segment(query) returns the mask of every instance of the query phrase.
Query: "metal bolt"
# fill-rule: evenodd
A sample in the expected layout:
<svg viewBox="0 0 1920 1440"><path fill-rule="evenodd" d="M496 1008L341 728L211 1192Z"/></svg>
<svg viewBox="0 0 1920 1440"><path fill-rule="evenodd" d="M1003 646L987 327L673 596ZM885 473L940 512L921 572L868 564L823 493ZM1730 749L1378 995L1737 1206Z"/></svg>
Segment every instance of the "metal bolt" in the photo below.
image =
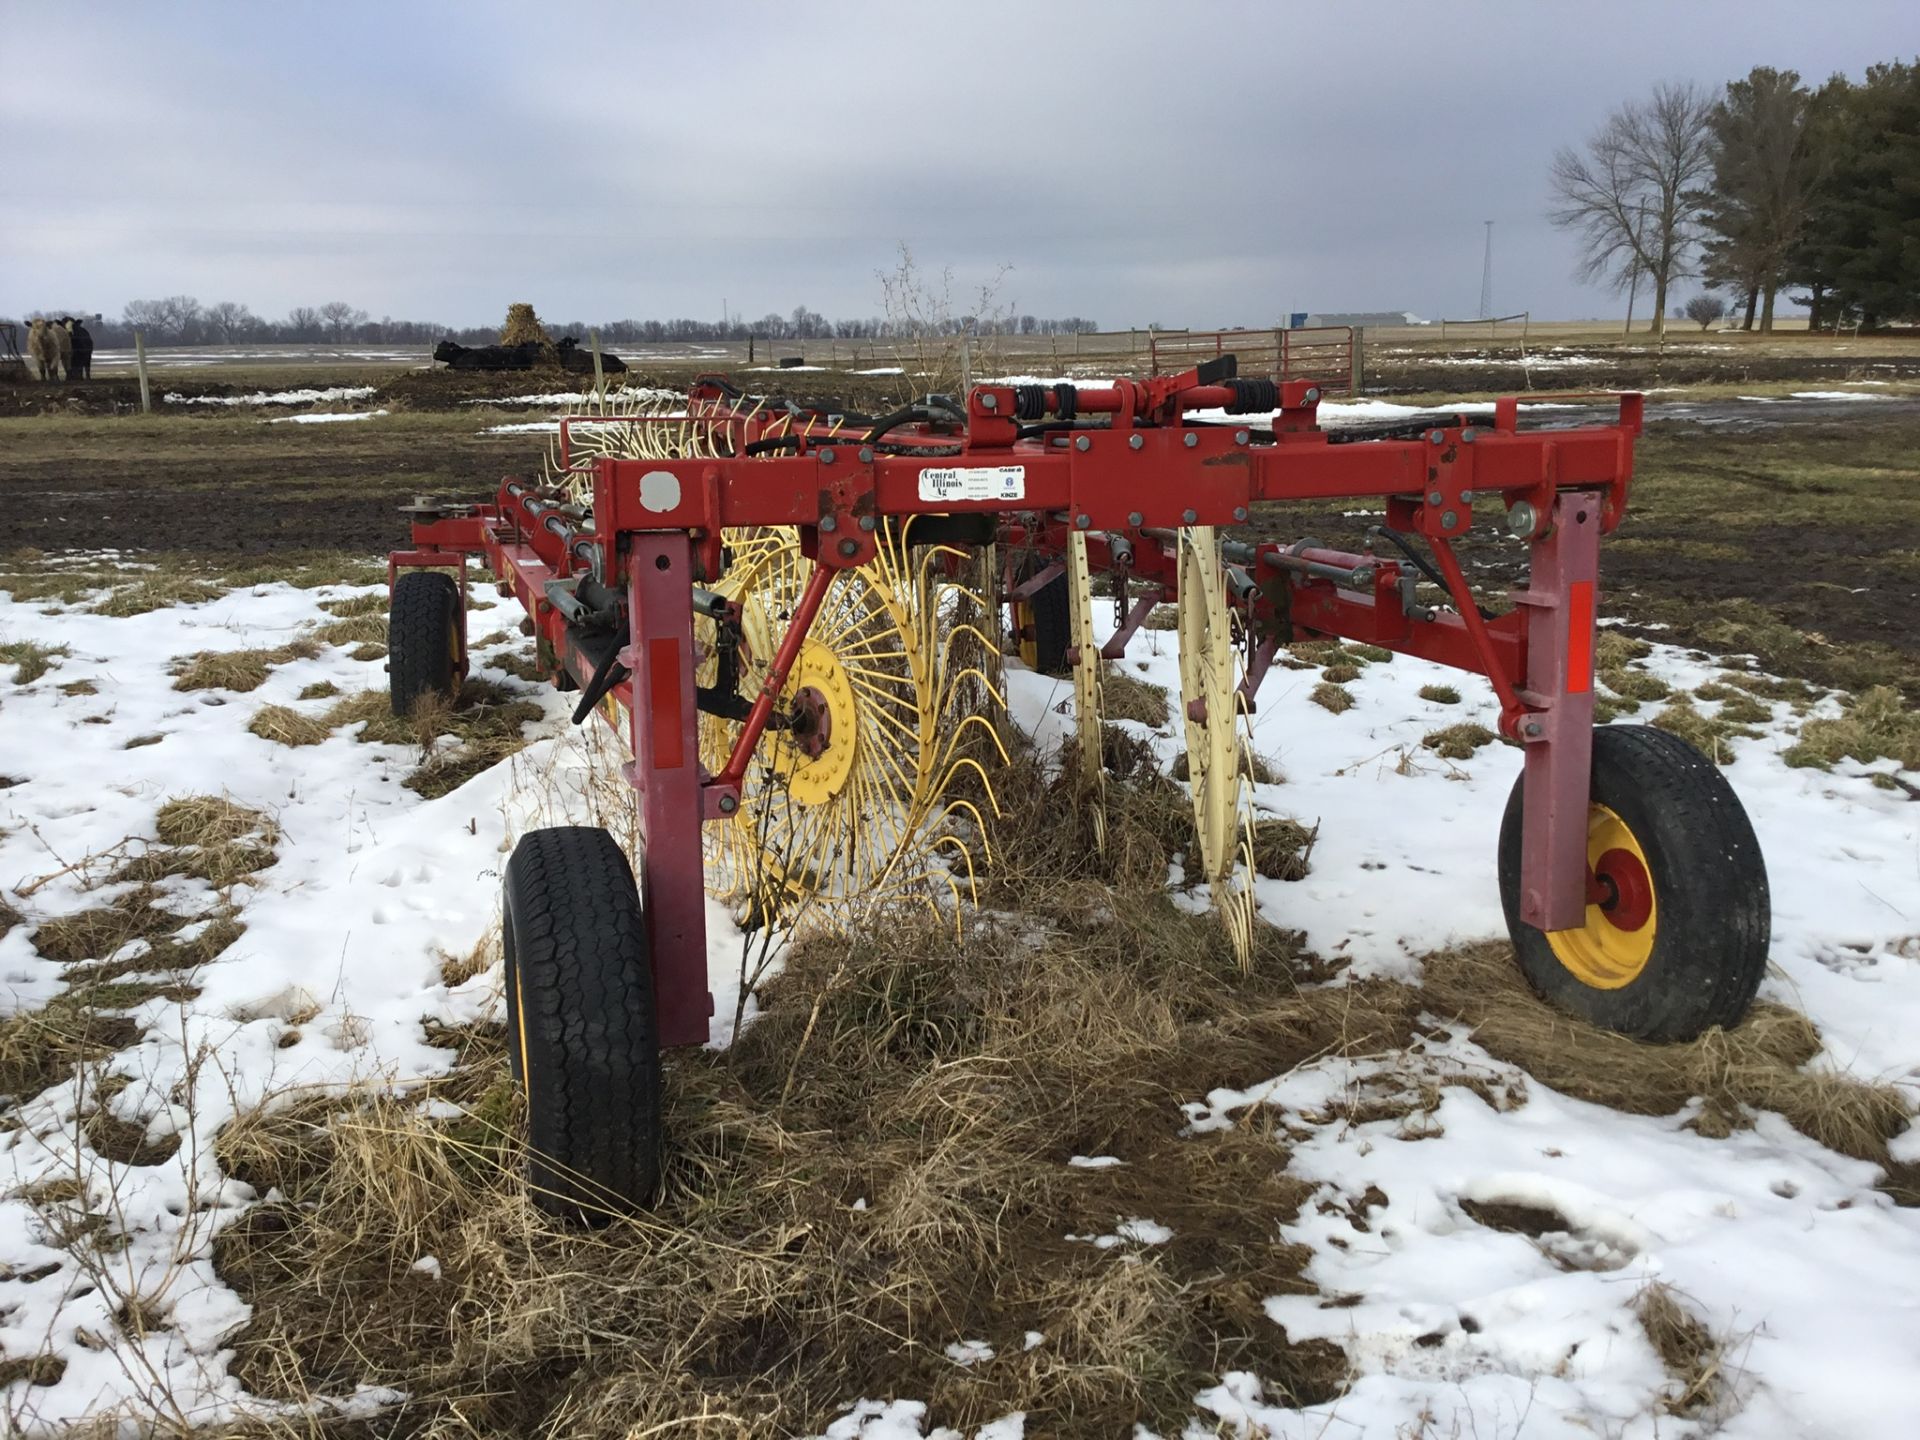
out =
<svg viewBox="0 0 1920 1440"><path fill-rule="evenodd" d="M1540 722L1534 721L1528 721L1522 727L1523 733L1530 737L1538 737L1544 733L1544 728Z"/></svg>
<svg viewBox="0 0 1920 1440"><path fill-rule="evenodd" d="M837 518L830 514L821 518L818 528L824 532L831 532L837 528Z"/></svg>
<svg viewBox="0 0 1920 1440"><path fill-rule="evenodd" d="M1461 438L1464 443L1474 443L1477 438L1477 431L1472 427L1466 427L1462 432Z"/></svg>
<svg viewBox="0 0 1920 1440"><path fill-rule="evenodd" d="M1090 450L1091 446L1091 438L1085 435L1082 435L1075 438L1075 448L1083 452Z"/></svg>
<svg viewBox="0 0 1920 1440"><path fill-rule="evenodd" d="M868 515L859 517L859 528L864 532L870 533L874 531L877 523L875 517Z"/></svg>
<svg viewBox="0 0 1920 1440"><path fill-rule="evenodd" d="M1142 436L1136 433L1130 436L1128 442L1130 448L1136 450L1141 449L1144 444L1144 440Z"/></svg>
<svg viewBox="0 0 1920 1440"><path fill-rule="evenodd" d="M1187 448L1193 448L1197 446L1198 442L1198 438L1196 433L1189 431L1184 436L1184 443Z"/></svg>
<svg viewBox="0 0 1920 1440"><path fill-rule="evenodd" d="M992 394L987 394L980 397L980 409L985 410L998 410L1000 406L1000 397Z"/></svg>
<svg viewBox="0 0 1920 1440"><path fill-rule="evenodd" d="M1143 523L1143 516L1141 512L1135 511L1129 512L1128 519L1128 524L1132 527L1140 527Z"/></svg>
<svg viewBox="0 0 1920 1440"><path fill-rule="evenodd" d="M1474 502L1475 494L1472 490L1462 490L1460 498L1462 503L1470 505Z"/></svg>
<svg viewBox="0 0 1920 1440"><path fill-rule="evenodd" d="M1239 445L1245 445L1249 443L1250 437L1250 432L1244 429L1236 430L1234 437L1235 443Z"/></svg>
<svg viewBox="0 0 1920 1440"><path fill-rule="evenodd" d="M859 461L864 464L871 463L874 457L874 452L872 448L868 446L862 446L858 453Z"/></svg>
<svg viewBox="0 0 1920 1440"><path fill-rule="evenodd" d="M722 814L731 815L736 811L738 803L735 796L724 794L719 797L719 808Z"/></svg>
<svg viewBox="0 0 1920 1440"><path fill-rule="evenodd" d="M839 541L839 553L844 557L851 557L859 551L859 543L850 537Z"/></svg>
<svg viewBox="0 0 1920 1440"><path fill-rule="evenodd" d="M1441 520L1444 528L1451 529L1457 524L1458 520L1457 512L1451 508L1442 512Z"/></svg>
<svg viewBox="0 0 1920 1440"><path fill-rule="evenodd" d="M1520 500L1510 507L1507 517L1508 528L1514 535L1524 537L1532 535L1537 525L1537 514L1535 508L1531 502Z"/></svg>
<svg viewBox="0 0 1920 1440"><path fill-rule="evenodd" d="M1322 396L1319 387L1309 387L1304 393L1303 398L1304 402L1309 405L1317 404Z"/></svg>
<svg viewBox="0 0 1920 1440"><path fill-rule="evenodd" d="M1247 507L1243 506L1236 506L1233 511L1233 518L1238 522L1245 522L1249 517L1249 512Z"/></svg>
<svg viewBox="0 0 1920 1440"><path fill-rule="evenodd" d="M1435 490L1428 494L1428 503L1436 505L1443 503L1444 499L1443 491Z"/></svg>
<svg viewBox="0 0 1920 1440"><path fill-rule="evenodd" d="M836 456L833 448L829 447L823 449L820 453L821 464L830 465L834 463Z"/></svg>
<svg viewBox="0 0 1920 1440"><path fill-rule="evenodd" d="M1431 443L1437 446L1445 443L1445 436L1443 431L1437 429L1430 432L1430 439Z"/></svg>
<svg viewBox="0 0 1920 1440"><path fill-rule="evenodd" d="M1089 514L1081 513L1076 518L1076 527L1080 529L1086 529L1090 528L1091 522L1091 518Z"/></svg>
<svg viewBox="0 0 1920 1440"><path fill-rule="evenodd" d="M1196 510L1190 508L1183 511L1183 524L1192 525L1196 523L1198 518Z"/></svg>

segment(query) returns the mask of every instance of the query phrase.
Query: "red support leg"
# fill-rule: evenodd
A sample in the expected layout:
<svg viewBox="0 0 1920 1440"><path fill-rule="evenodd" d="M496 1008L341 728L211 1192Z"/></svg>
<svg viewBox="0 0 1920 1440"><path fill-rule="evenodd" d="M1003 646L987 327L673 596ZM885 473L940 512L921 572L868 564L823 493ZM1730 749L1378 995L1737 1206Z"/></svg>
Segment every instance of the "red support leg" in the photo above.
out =
<svg viewBox="0 0 1920 1440"><path fill-rule="evenodd" d="M701 825L700 775L693 656L691 542L687 533L646 532L629 536L630 646L623 659L632 672L630 703L632 762L628 775L638 794L641 842L638 881L648 929L660 1041L663 1046L705 1044L714 1007L708 987Z"/></svg>
<svg viewBox="0 0 1920 1440"><path fill-rule="evenodd" d="M1514 598L1528 608L1527 688L1520 696L1535 711L1521 717L1519 737L1525 749L1525 784L1522 823L1521 918L1544 931L1579 928L1584 922L1587 899L1587 841L1592 739L1597 558L1601 521L1601 495L1570 491L1555 498L1550 532L1533 542L1530 584Z"/></svg>

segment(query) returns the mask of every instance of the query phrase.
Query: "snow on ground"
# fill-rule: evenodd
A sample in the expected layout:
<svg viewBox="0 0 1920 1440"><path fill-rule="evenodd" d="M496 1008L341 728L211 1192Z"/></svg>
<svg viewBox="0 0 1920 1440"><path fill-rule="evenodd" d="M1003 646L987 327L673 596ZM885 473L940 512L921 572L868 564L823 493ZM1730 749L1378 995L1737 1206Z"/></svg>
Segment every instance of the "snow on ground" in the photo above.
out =
<svg viewBox="0 0 1920 1440"><path fill-rule="evenodd" d="M1733 1346L1738 1410L1718 1433L1734 1436L1904 1437L1913 1434L1910 1381L1920 1350L1920 1216L1874 1191L1877 1168L1821 1148L1772 1115L1723 1141L1682 1129L1686 1116L1639 1118L1570 1099L1530 1082L1527 1104L1503 1114L1467 1088L1451 1088L1429 1127L1408 1136L1398 1122L1314 1125L1289 1166L1321 1188L1283 1237L1315 1249L1306 1277L1357 1304L1323 1309L1315 1296L1274 1298L1267 1309L1295 1340L1321 1336L1343 1344L1363 1377L1345 1398L1301 1413L1263 1400L1255 1377L1227 1377L1200 1405L1242 1435L1398 1437L1425 1412L1433 1435L1644 1436L1704 1433L1656 1407L1665 1377L1630 1308L1649 1280L1668 1282ZM1441 760L1419 745L1425 733L1464 720L1495 727L1498 707L1487 682L1404 656L1365 667L1344 715L1307 702L1317 671L1271 671L1252 722L1254 748L1284 779L1254 787L1255 809L1321 826L1306 880L1256 882L1264 916L1303 931L1313 949L1350 958L1352 975L1417 976L1419 954L1504 932L1492 855L1504 802L1521 765L1518 751L1496 742L1463 761ZM1779 702L1759 739L1731 741L1737 761L1724 771L1751 816L1769 865L1774 921L1770 971L1760 993L1808 1013L1826 1042L1814 1064L1894 1083L1920 1101L1920 806L1866 778L1891 762L1822 771L1785 766L1791 710ZM1319 1061L1245 1092L1218 1091L1188 1106L1189 1125L1205 1130L1261 1106L1310 1123L1336 1097L1364 1086L1520 1074L1458 1035L1409 1057ZM1020 725L1050 743L1072 731L1071 683L1012 668L1008 702ZM1574 1224L1561 1250L1473 1223L1461 1199L1551 1206ZM1177 655L1171 634L1143 630L1121 666L1178 697ZM1719 667L1696 653L1658 645L1644 665L1680 690L1710 681ZM1128 723L1169 761L1184 747L1179 735ZM1420 687L1445 683L1463 693L1459 706L1420 700ZM1897 1150L1920 1153L1920 1131L1910 1130ZM1369 1186L1389 1197L1369 1213Z"/></svg>
<svg viewBox="0 0 1920 1440"><path fill-rule="evenodd" d="M328 616L317 605L364 591L343 586L304 591L274 583L205 603L121 619L0 599L0 638L70 647L42 678L20 687L0 664L0 772L15 784L0 789L0 893L26 920L0 939L0 1014L40 1005L61 988L60 966L37 955L30 939L38 921L108 903L129 886L87 890L71 865L133 837L154 837L156 811L170 797L213 793L268 812L281 830L277 862L237 888L244 935L193 977L201 993L183 1005L155 998L133 1012L147 1035L107 1065L130 1084L112 1103L120 1118L146 1123L150 1140L180 1134L181 1148L163 1164L135 1167L105 1161L79 1139L71 1081L26 1104L0 1148L0 1350L12 1357L50 1350L68 1362L59 1382L32 1390L30 1402L48 1431L162 1386L185 1411L212 1421L243 1398L220 1343L248 1312L211 1269L211 1238L256 1196L219 1172L210 1144L216 1128L241 1108L361 1082L400 1083L446 1071L454 1055L427 1043L423 1021L457 1025L500 1013L498 966L454 987L441 981L441 957L466 955L498 925L500 876L513 836L527 825L585 813L587 790L613 774L600 726L570 729L563 696L542 689L545 739L444 797L425 801L399 783L418 760L416 748L361 744L346 730L317 745L292 749L249 734L247 722L268 703L322 711L333 701L299 702L303 687L328 680L345 692L386 686L381 660L353 661L339 648L280 666L250 694L173 690L169 660L192 651L279 646ZM130 1239L109 1266L112 1284L84 1273L19 1191L74 1180ZM720 907L709 907L718 1039L731 1027L741 939ZM126 1292L146 1294L169 1323L130 1339L111 1318ZM217 899L205 882L178 877L159 883L173 913L204 915ZM517 620L505 605L472 615L476 638ZM85 679L98 693L68 696L58 687Z"/></svg>
<svg viewBox="0 0 1920 1440"><path fill-rule="evenodd" d="M488 434L561 434L560 420L554 419L538 421L505 423L500 425L485 427L481 433Z"/></svg>
<svg viewBox="0 0 1920 1440"><path fill-rule="evenodd" d="M0 1147L0 1345L9 1356L52 1350L68 1370L32 1398L49 1430L163 1384L193 1413L213 1421L244 1401L220 1347L247 1311L211 1271L210 1238L256 1197L220 1173L209 1141L234 1111L271 1098L431 1076L452 1063L422 1028L498 1015L498 968L448 986L440 957L464 955L497 925L499 873L518 829L586 814L616 759L546 691L543 736L516 758L431 802L401 787L413 750L360 744L347 733L295 750L250 735L248 719L323 679L348 691L385 685L380 661L353 662L338 648L281 666L252 694L173 691L168 662L189 651L281 645L324 616L318 603L362 592L271 585L172 610L119 619L0 599L0 638L70 646L44 677L21 687L1 668L0 805L0 886L27 921L0 940L0 1009L42 1005L63 983L30 942L36 922L110 900L68 867L131 836L152 837L157 808L172 796L219 792L271 813L282 832L278 862L237 889L244 935L196 976L197 998L141 1005L144 1038L108 1063L127 1083L114 1112L184 1141L172 1160L136 1168L101 1159L77 1135L71 1082L28 1103ZM1727 1139L1704 1139L1672 1117L1629 1116L1554 1094L1456 1034L1433 1034L1409 1054L1315 1062L1245 1090L1196 1095L1169 1122L1199 1133L1265 1110L1307 1128L1286 1163L1320 1192L1276 1240L1313 1248L1308 1277L1350 1305L1276 1296L1268 1312L1297 1339L1323 1335L1345 1346L1361 1377L1346 1397L1305 1411L1287 1409L1249 1375L1229 1374L1199 1396L1192 1435L1365 1436L1431 1435L1656 1437L1706 1433L1659 1408L1665 1377L1631 1310L1648 1281L1665 1280L1732 1345L1734 1408L1717 1434L1904 1438L1912 1429L1905 1391L1920 1353L1920 1218L1874 1191L1875 1167L1828 1152L1769 1115ZM1309 877L1257 884L1263 913L1362 974L1416 977L1421 953L1501 933L1493 839L1520 757L1499 743L1452 762L1420 747L1430 729L1496 715L1486 682L1405 657L1365 667L1341 716L1307 702L1316 673L1274 669L1252 722L1254 747L1284 778L1253 789L1257 809L1322 825ZM1826 1038L1818 1064L1920 1088L1920 809L1849 763L1830 774L1782 763L1791 713L1784 703L1726 772L1750 812L1770 864L1776 930L1765 994L1806 1011ZM20 1190L72 1177L129 1235L104 1287L82 1271ZM1452 1088L1416 1135L1397 1122L1319 1123L1334 1099L1360 1089L1425 1083ZM1045 745L1071 732L1071 685L1014 666L1007 673L1011 715ZM916 1400L853 1403L825 1432L852 1440L948 1435ZM1570 1231L1535 1241L1475 1224L1462 1201L1551 1205ZM710 906L714 1043L726 1041L742 937ZM1178 695L1173 636L1146 630L1123 666ZM1124 1259L1166 1239L1155 1216L1132 1216L1110 1234L1076 1237ZM126 1291L159 1295L169 1323L130 1339L110 1319ZM1645 664L1679 688L1715 674L1711 660L1662 645ZM176 876L159 887L178 913L206 914L215 898L205 883ZM1526 1103L1497 1112L1458 1079L1503 1079ZM473 616L477 637L518 619L507 606ZM1419 699L1420 687L1444 681L1464 695L1458 706ZM996 1362L957 1334L941 1339L983 1371ZM1025 1433L1013 1414L973 1433L993 1440ZM1183 741L1133 724L1169 762Z"/></svg>
<svg viewBox="0 0 1920 1440"><path fill-rule="evenodd" d="M466 406L555 405L579 406L587 402L592 394L590 389L527 394L462 400L461 404ZM608 399L639 399L649 401L685 401L686 391L642 386L613 386L608 391Z"/></svg>
<svg viewBox="0 0 1920 1440"><path fill-rule="evenodd" d="M304 424L364 421L384 416L389 413L385 408L364 412L321 412L272 417L264 423L275 424L289 423Z"/></svg>
<svg viewBox="0 0 1920 1440"><path fill-rule="evenodd" d="M377 393L377 386L341 386L336 387L291 389L271 392L261 391L235 396L205 396L189 397L176 392L167 393L163 398L167 404L214 405L228 407L307 404L367 399Z"/></svg>

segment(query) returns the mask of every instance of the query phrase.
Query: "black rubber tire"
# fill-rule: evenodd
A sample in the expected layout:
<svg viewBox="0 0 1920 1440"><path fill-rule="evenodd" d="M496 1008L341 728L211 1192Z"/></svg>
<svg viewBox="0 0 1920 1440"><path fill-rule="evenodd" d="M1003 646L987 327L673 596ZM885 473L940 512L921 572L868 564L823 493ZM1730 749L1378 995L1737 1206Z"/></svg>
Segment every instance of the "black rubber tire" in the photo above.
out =
<svg viewBox="0 0 1920 1440"><path fill-rule="evenodd" d="M464 616L459 586L451 575L432 571L412 571L399 576L391 592L388 629L388 668L391 710L396 717L407 717L420 696L433 693L450 700L457 695L461 677L461 639Z"/></svg>
<svg viewBox="0 0 1920 1440"><path fill-rule="evenodd" d="M662 1161L662 1076L646 928L640 899L627 858L605 830L595 827L557 827L530 831L517 842L504 881L504 948L514 1069L525 1093L528 1122L528 1177L535 1203L552 1214L593 1223L648 1206L658 1188Z"/></svg>
<svg viewBox="0 0 1920 1440"><path fill-rule="evenodd" d="M1549 1002L1595 1025L1642 1041L1688 1041L1713 1026L1733 1027L1745 1014L1764 974L1770 940L1770 895L1764 860L1750 821L1718 766L1681 738L1649 727L1613 725L1594 730L1591 799L1617 813L1645 854L1657 912L1657 930L1645 968L1617 990L1588 985L1564 967L1543 933L1519 919L1523 776L1513 786L1500 831L1498 866L1503 905L1520 966L1533 989Z"/></svg>
<svg viewBox="0 0 1920 1440"><path fill-rule="evenodd" d="M1016 629L1011 650L1016 655L1022 654L1022 621L1033 630L1034 667L1039 673L1062 676L1070 672L1067 656L1070 640L1068 578L1062 573L1035 592L1022 606L1013 608ZM1046 561L1028 554L1015 566L1016 583L1021 583L1044 568Z"/></svg>

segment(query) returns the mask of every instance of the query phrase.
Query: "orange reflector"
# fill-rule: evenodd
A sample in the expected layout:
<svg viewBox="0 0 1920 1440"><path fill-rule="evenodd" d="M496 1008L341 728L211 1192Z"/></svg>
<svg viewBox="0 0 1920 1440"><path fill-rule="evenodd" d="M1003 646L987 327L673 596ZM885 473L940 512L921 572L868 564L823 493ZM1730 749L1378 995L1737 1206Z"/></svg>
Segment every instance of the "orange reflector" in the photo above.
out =
<svg viewBox="0 0 1920 1440"><path fill-rule="evenodd" d="M685 741L681 718L682 699L681 690L679 641L664 637L650 640L648 646L649 688L649 720L652 731L654 768L664 770L679 769L685 762Z"/></svg>
<svg viewBox="0 0 1920 1440"><path fill-rule="evenodd" d="M1594 581L1589 580L1575 581L1569 586L1568 605L1568 639L1566 692L1571 695L1592 691L1595 611Z"/></svg>

